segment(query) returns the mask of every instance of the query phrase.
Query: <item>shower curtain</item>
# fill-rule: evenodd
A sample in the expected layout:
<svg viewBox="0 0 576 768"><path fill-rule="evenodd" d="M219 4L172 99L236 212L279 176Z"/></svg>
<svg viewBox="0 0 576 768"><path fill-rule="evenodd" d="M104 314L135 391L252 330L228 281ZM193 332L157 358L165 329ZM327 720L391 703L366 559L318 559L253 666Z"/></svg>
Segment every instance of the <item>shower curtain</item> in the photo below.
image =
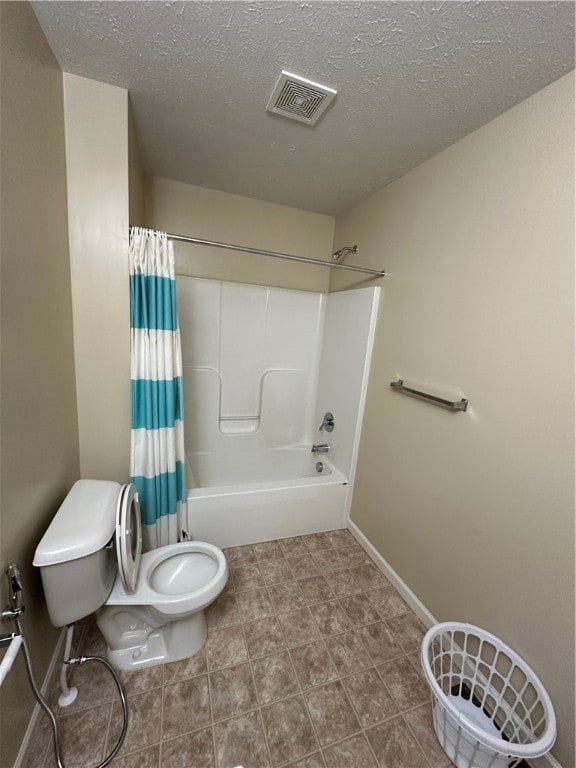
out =
<svg viewBox="0 0 576 768"><path fill-rule="evenodd" d="M131 443L130 474L140 499L144 550L149 550L179 541L179 532L186 527L185 519L186 499L181 348L177 314L173 247L166 234L138 228L131 228L129 248L131 337Z"/></svg>

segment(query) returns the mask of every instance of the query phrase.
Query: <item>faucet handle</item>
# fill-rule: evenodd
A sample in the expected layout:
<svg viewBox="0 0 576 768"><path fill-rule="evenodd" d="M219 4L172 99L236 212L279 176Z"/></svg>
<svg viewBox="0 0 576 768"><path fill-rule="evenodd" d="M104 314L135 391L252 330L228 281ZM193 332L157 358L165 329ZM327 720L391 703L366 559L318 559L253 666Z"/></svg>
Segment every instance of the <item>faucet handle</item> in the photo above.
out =
<svg viewBox="0 0 576 768"><path fill-rule="evenodd" d="M332 432L335 429L334 416L331 412L326 412L324 415L323 420L318 430L321 431L324 429L328 432Z"/></svg>

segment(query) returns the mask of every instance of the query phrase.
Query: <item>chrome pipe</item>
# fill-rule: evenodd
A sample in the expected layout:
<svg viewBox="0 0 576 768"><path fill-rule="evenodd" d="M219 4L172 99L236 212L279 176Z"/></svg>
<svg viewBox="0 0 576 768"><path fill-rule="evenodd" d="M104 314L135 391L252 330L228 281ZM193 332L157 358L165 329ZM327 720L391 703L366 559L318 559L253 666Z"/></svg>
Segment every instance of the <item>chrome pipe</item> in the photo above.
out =
<svg viewBox="0 0 576 768"><path fill-rule="evenodd" d="M34 677L31 656L19 617L15 622L17 630L22 637L22 646L27 674L34 696L48 718L52 729L54 754L58 768L65 768L62 758L59 737L57 720L48 704L38 688ZM119 694L123 713L123 726L119 737L113 749L95 768L104 768L114 759L124 742L128 727L128 721L129 717L127 699L122 684L116 671L106 659L98 656L80 657L67 660L65 664L76 665L81 665L94 662L103 664L109 670L112 675Z"/></svg>
<svg viewBox="0 0 576 768"><path fill-rule="evenodd" d="M22 602L22 582L17 564L12 564L7 570L8 585L10 606L2 612L2 621L13 620L17 632L2 636L2 640L15 642L14 650L14 657L20 648L23 652L27 676L34 696L48 718L52 729L54 755L58 768L65 768L62 758L59 737L57 720L46 700L39 689L34 676L32 659L24 631L21 615L24 610ZM125 739L129 721L128 704L124 690L118 674L111 664L104 658L97 656L80 657L69 659L63 663L81 665L94 662L103 664L111 673L118 691L123 713L123 723L121 732L116 744L108 755L94 768L104 768L110 764L117 754ZM9 671L6 664L5 675Z"/></svg>

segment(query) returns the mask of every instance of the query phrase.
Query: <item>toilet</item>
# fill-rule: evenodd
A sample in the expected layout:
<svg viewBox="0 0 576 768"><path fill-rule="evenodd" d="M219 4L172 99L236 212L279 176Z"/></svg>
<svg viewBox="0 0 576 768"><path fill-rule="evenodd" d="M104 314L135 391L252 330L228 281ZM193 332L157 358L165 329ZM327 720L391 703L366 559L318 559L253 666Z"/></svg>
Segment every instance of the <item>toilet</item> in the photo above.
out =
<svg viewBox="0 0 576 768"><path fill-rule="evenodd" d="M36 550L33 562L40 570L50 619L55 626L69 625L96 611L98 625L108 645L108 659L117 669L132 670L191 657L204 646L207 634L204 610L223 590L228 578L228 569L223 552L209 543L189 541L168 545L142 554L140 512L137 492L133 485L99 480L79 480L74 485L53 519Z"/></svg>

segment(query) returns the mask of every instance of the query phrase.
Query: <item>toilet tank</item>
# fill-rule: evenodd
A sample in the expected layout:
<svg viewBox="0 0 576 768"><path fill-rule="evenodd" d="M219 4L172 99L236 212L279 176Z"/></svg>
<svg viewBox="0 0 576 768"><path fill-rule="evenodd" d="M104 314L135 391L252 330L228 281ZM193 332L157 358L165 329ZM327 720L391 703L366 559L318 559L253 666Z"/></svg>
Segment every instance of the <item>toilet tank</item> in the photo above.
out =
<svg viewBox="0 0 576 768"><path fill-rule="evenodd" d="M33 562L40 569L50 620L56 626L68 625L88 615L103 605L112 590L117 570L114 536L116 521L116 511L121 485L113 481L90 480L79 480L73 486L46 531L36 550Z"/></svg>

